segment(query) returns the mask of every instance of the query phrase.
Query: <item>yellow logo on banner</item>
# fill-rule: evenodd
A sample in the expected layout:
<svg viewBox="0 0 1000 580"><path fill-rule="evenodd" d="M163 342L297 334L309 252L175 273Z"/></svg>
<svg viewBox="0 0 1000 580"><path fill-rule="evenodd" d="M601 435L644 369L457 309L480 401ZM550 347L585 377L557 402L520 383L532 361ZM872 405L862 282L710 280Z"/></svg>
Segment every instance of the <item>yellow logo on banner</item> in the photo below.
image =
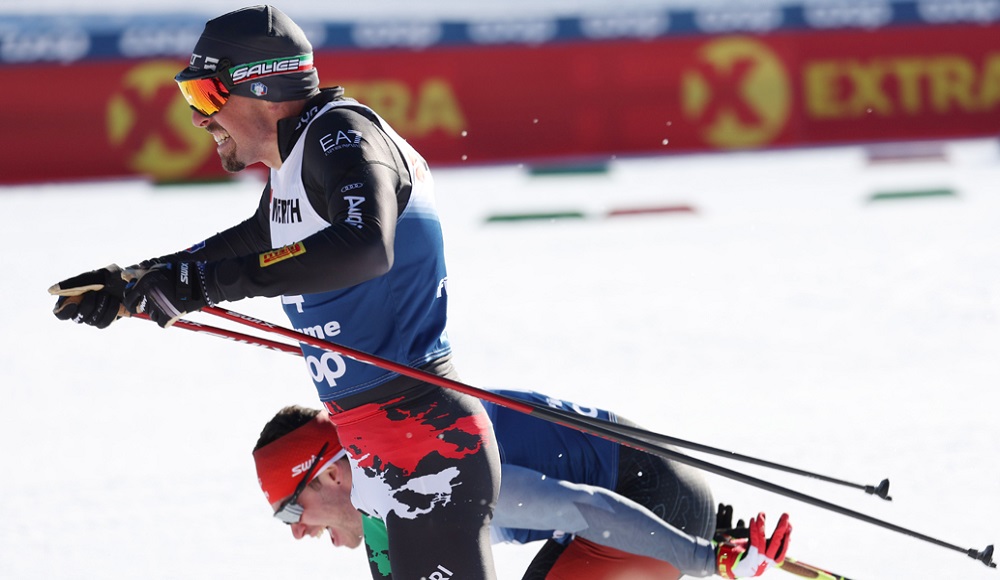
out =
<svg viewBox="0 0 1000 580"><path fill-rule="evenodd" d="M698 51L696 62L685 71L682 77L682 105L685 116L695 125L701 128L702 136L707 143L722 148L744 148L765 145L775 138L785 125L790 115L791 91L787 70L771 49L762 42L746 37L731 37L708 42Z"/></svg>
<svg viewBox="0 0 1000 580"><path fill-rule="evenodd" d="M914 118L925 115L947 115L988 112L1000 107L1000 52L987 53L982 60L962 55L950 54L946 48L930 47L931 54L914 54L868 58L825 59L808 62L804 67L803 82L805 109L808 117L816 119L852 119L870 115L889 117Z"/></svg>
<svg viewBox="0 0 1000 580"><path fill-rule="evenodd" d="M120 149L128 156L128 166L136 172L148 175L158 180L172 180L184 177L201 165L214 148L214 143L204 132L191 126L191 111L172 78L181 67L174 61L149 61L137 65L122 76L120 89L110 97L107 106L107 135L111 144Z"/></svg>

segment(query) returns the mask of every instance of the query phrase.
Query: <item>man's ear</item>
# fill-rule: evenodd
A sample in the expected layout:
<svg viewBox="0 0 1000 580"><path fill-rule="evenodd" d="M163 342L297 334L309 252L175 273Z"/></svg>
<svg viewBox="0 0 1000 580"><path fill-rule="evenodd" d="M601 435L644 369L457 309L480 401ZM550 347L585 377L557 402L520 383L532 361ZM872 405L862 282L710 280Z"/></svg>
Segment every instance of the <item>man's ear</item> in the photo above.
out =
<svg viewBox="0 0 1000 580"><path fill-rule="evenodd" d="M332 484L334 480L331 474L333 470L333 465L332 467L325 470L309 482L308 486L315 490L322 489L323 485Z"/></svg>
<svg viewBox="0 0 1000 580"><path fill-rule="evenodd" d="M335 485L340 477L340 467L336 461L330 467L325 470L309 483L308 485L315 490L319 489L324 485Z"/></svg>

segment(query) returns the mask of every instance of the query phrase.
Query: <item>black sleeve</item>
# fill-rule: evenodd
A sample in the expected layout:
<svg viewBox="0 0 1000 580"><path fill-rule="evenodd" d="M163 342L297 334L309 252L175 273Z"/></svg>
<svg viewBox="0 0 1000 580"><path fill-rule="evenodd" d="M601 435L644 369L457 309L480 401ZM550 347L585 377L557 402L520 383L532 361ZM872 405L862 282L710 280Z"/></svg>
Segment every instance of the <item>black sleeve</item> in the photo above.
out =
<svg viewBox="0 0 1000 580"><path fill-rule="evenodd" d="M313 122L305 136L302 178L311 206L331 225L303 239L294 251L287 251L282 260L268 260L271 251L259 251L252 254L213 261L208 266L209 295L214 300L238 300L246 297L314 293L349 287L384 274L392 265L396 222L410 192L409 176L402 158L394 144L376 123L356 111L339 108L325 114Z"/></svg>

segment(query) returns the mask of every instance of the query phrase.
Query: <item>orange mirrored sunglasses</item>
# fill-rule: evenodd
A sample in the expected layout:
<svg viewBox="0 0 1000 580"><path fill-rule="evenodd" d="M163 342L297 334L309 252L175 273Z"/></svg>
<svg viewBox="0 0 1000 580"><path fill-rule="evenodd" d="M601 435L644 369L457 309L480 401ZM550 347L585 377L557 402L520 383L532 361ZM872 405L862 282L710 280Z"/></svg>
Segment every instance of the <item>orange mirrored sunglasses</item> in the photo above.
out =
<svg viewBox="0 0 1000 580"><path fill-rule="evenodd" d="M214 71L208 76L183 80L175 78L181 92L190 106L200 114L209 117L219 112L229 99L233 85L229 73L228 66L221 66L218 71Z"/></svg>

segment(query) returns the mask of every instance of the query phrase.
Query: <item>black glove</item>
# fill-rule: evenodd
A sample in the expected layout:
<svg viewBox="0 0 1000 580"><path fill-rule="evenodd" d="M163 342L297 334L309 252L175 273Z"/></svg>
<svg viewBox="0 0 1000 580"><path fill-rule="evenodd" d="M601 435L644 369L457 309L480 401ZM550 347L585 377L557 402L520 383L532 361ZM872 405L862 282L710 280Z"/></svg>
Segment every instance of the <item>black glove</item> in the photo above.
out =
<svg viewBox="0 0 1000 580"><path fill-rule="evenodd" d="M175 264L158 264L145 271L139 271L138 276L125 288L124 307L132 314L145 313L162 328L166 328L185 314L213 304L204 292L205 262L182 262Z"/></svg>
<svg viewBox="0 0 1000 580"><path fill-rule="evenodd" d="M126 283L121 276L121 269L113 264L105 268L84 273L62 281L49 288L49 293L59 297L53 311L54 315L61 320L70 320L103 329L107 327L119 317Z"/></svg>
<svg viewBox="0 0 1000 580"><path fill-rule="evenodd" d="M739 520L735 527L732 522L733 516L733 506L720 503L718 506L716 526L716 531L714 536L715 542L723 542L730 539L749 538L749 530L743 519Z"/></svg>

